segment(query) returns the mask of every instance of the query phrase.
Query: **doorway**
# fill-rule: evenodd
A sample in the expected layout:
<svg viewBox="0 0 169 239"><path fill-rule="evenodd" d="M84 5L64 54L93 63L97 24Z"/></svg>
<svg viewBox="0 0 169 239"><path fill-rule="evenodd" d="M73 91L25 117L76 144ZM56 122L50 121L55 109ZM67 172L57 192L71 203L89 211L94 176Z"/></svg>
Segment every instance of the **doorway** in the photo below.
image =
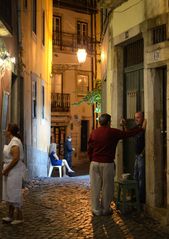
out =
<svg viewBox="0 0 169 239"><path fill-rule="evenodd" d="M87 151L87 147L88 133L88 122L89 124L88 120L81 120L81 152L85 152Z"/></svg>
<svg viewBox="0 0 169 239"><path fill-rule="evenodd" d="M124 78L125 82L125 91L124 104L125 106L124 117L127 121L127 125L129 129L135 126L134 116L136 111L144 111L144 100L143 79L143 70L142 65L139 66L135 66L131 71L128 69L125 70ZM135 137L131 137L126 139L123 142L123 171L129 173L133 175L135 156Z"/></svg>
<svg viewBox="0 0 169 239"><path fill-rule="evenodd" d="M64 146L66 134L66 126L53 126L51 127L52 137L52 142L55 142L57 145L57 155L60 157L58 158L63 158L64 156Z"/></svg>
<svg viewBox="0 0 169 239"><path fill-rule="evenodd" d="M155 150L154 148L155 154L155 172L156 180L155 184L156 188L156 206L158 207L162 207L166 208L167 206L167 152L167 104L166 106L167 98L167 68L165 65L164 67L156 68L155 71L155 77L154 88L155 86L154 98L155 114L154 121L155 127ZM156 146L157 144L158 146L157 148Z"/></svg>
<svg viewBox="0 0 169 239"><path fill-rule="evenodd" d="M127 120L127 124L128 128L132 128L135 124L134 119L135 112L140 111L144 111L144 84L143 86L144 78L143 74L144 70L143 68L144 56L143 52L144 48L144 43L142 38L138 40L136 40L128 44L124 47L124 93L123 97L124 101L123 117ZM129 173L133 175L135 156L135 141L134 136L123 141L123 172L125 172Z"/></svg>

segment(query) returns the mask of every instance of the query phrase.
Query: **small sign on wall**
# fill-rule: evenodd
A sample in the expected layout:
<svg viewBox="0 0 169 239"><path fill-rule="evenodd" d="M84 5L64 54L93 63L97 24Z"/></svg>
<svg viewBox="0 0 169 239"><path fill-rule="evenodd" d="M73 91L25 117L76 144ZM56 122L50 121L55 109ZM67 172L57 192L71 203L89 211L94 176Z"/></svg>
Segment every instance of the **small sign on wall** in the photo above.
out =
<svg viewBox="0 0 169 239"><path fill-rule="evenodd" d="M158 50L154 51L153 56L153 60L157 61L158 59L159 61L160 56L160 52L161 51Z"/></svg>

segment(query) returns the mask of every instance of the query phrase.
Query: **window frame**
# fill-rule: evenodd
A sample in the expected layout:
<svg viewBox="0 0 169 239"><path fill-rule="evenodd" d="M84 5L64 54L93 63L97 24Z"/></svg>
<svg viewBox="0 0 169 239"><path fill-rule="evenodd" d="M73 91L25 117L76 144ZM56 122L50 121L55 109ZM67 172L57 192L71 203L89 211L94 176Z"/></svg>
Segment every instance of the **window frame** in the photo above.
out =
<svg viewBox="0 0 169 239"><path fill-rule="evenodd" d="M42 119L45 119L45 88L44 83L42 80L41 89L41 115Z"/></svg>
<svg viewBox="0 0 169 239"><path fill-rule="evenodd" d="M62 17L58 15L53 15L53 38L54 44L61 46L59 45L61 45L62 37Z"/></svg>
<svg viewBox="0 0 169 239"><path fill-rule="evenodd" d="M45 10L43 10L42 13L42 43L44 47L45 45L45 29L46 31L45 26L45 18L46 18L45 14Z"/></svg>
<svg viewBox="0 0 169 239"><path fill-rule="evenodd" d="M77 45L78 45L82 46L87 45L88 33L88 24L87 22L78 20L77 23L77 29L76 27L77 31ZM84 31L85 28L83 27L86 27L86 30Z"/></svg>
<svg viewBox="0 0 169 239"><path fill-rule="evenodd" d="M37 119L37 79L32 79L32 117L33 119Z"/></svg>
<svg viewBox="0 0 169 239"><path fill-rule="evenodd" d="M37 35L37 0L32 0L32 30L35 35Z"/></svg>
<svg viewBox="0 0 169 239"><path fill-rule="evenodd" d="M167 40L167 28L166 24L162 24L158 26L156 26L153 28L152 29L152 43L153 45L156 44L163 42Z"/></svg>
<svg viewBox="0 0 169 239"><path fill-rule="evenodd" d="M76 85L77 83L77 95L79 96L83 96L87 94L89 90L89 75L87 74L82 73L78 73L77 76ZM81 85L82 86L79 86L79 82L78 81L79 77L81 77L85 79L86 77L87 81L85 85L84 80Z"/></svg>

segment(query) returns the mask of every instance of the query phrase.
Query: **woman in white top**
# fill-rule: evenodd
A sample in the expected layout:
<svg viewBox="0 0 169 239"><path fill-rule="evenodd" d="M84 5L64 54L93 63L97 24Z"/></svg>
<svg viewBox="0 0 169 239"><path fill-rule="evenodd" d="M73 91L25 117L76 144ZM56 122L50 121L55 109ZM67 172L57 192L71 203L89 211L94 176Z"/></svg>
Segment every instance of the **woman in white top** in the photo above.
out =
<svg viewBox="0 0 169 239"><path fill-rule="evenodd" d="M3 178L3 187L2 200L7 202L8 207L9 209L8 216L3 218L3 222L14 224L18 224L23 222L22 209L22 179L24 174L25 166L23 162L24 155L23 150L23 146L21 141L19 138L19 129L17 125L15 124L8 124L6 131L6 136L9 142L9 144L4 146L3 155L4 153L4 163L2 172ZM14 220L14 211L16 208L16 220Z"/></svg>

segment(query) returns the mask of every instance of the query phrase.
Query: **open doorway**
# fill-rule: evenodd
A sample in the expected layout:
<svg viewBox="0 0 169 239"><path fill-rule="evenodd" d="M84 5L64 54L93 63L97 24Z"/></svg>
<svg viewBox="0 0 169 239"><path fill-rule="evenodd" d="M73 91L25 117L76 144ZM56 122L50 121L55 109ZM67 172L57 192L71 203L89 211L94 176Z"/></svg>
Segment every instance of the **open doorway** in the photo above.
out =
<svg viewBox="0 0 169 239"><path fill-rule="evenodd" d="M88 124L89 124L88 120L82 120L81 123L81 152L85 152L87 151L87 147L88 133Z"/></svg>
<svg viewBox="0 0 169 239"><path fill-rule="evenodd" d="M53 126L51 127L52 137L51 135L52 139L52 142L55 142L57 145L57 155L61 158L65 157L64 156L64 146L66 134L66 126Z"/></svg>
<svg viewBox="0 0 169 239"><path fill-rule="evenodd" d="M127 124L128 128L132 128L135 124L134 117L136 112L139 111L144 111L144 63L143 65L144 59L144 43L142 38L138 40L136 39L135 41L131 42L125 46L124 47L123 51L124 57L124 96L123 94L124 102L123 117L127 120ZM123 172L125 172L129 173L133 176L135 157L135 137L131 137L123 141Z"/></svg>

